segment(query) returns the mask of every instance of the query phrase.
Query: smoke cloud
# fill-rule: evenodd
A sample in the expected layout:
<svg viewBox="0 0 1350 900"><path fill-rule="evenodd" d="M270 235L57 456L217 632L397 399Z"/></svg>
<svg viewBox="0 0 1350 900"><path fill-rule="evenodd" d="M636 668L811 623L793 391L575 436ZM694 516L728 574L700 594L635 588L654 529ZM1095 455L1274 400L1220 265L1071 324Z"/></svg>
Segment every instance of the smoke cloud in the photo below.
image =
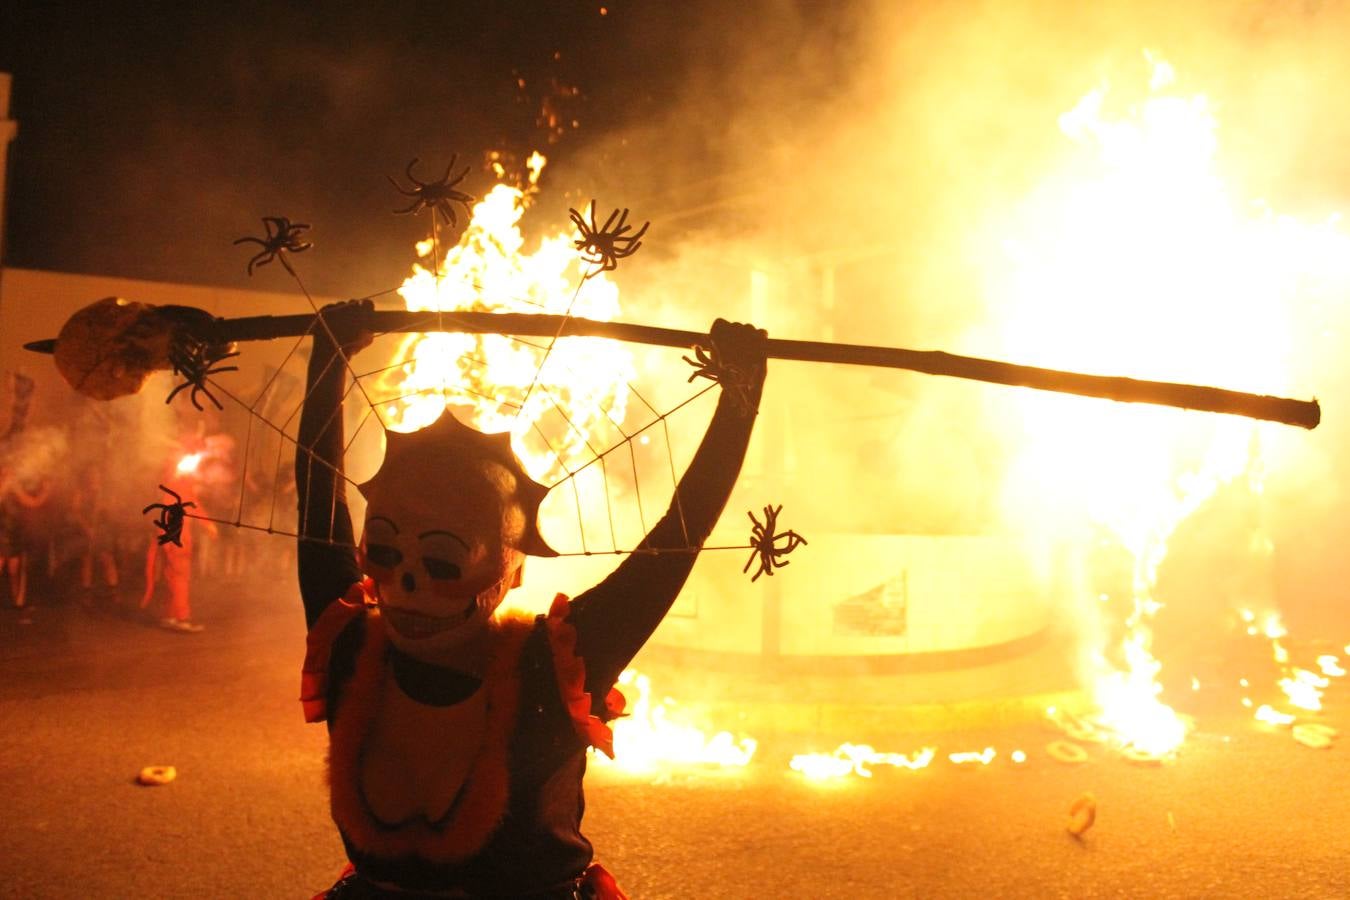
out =
<svg viewBox="0 0 1350 900"><path fill-rule="evenodd" d="M699 25L680 37L691 56L677 95L664 110L598 136L550 177L591 186L654 222L642 255L618 273L627 315L697 329L718 315L754 321L779 337L815 337L998 357L1002 346L990 327L990 256L1001 253L1009 213L1066 165L1073 149L1057 122L1091 88L1140 82L1148 52L1175 66L1179 94L1208 96L1220 121L1218 166L1233 195L1308 222L1322 221L1347 204L1344 152L1350 129L1339 94L1350 67L1342 48L1350 28L1346 4L926 4L859 4L825 13L793 3L765 2ZM803 531L932 534L1010 533L1030 543L1046 584L1089 631L1101 629L1091 582L1129 583L1129 568L1102 558L1066 564L1045 541L1092 544L1100 538L1077 506L1062 506L1064 486L1008 480L1018 440L1008 429L1009 389L897 373L774 365L757 441L768 446L770 484ZM1324 271L1282 297L1297 350L1288 384L1267 385L1264 392L1321 398L1326 422L1313 434L1275 428L1263 431L1265 490L1258 503L1223 490L1180 531L1160 588L1178 597L1209 582L1216 570L1248 569L1252 536L1273 541L1276 557L1230 593L1277 603L1294 627L1324 632L1341 622L1343 566L1330 543L1346 529L1345 366L1341 359L1347 272ZM1181 629L1218 608L1197 598ZM1195 333L1197 353L1214 337Z"/></svg>

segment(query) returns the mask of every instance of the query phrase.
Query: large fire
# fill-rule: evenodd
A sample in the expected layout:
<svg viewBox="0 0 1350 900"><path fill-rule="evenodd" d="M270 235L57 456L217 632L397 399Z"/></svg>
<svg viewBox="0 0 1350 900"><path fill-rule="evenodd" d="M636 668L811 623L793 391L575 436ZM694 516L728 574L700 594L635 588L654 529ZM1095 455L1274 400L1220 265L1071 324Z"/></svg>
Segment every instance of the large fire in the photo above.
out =
<svg viewBox="0 0 1350 900"><path fill-rule="evenodd" d="M1214 384L1269 393L1293 389L1292 292L1347 249L1333 222L1308 227L1232 196L1219 174L1217 114L1206 97L1177 92L1172 67L1152 55L1148 95L1122 106L1106 87L1090 91L1058 124L1083 151L1061 177L1047 181L1018 212L1004 261L990 275L993 323L1008 355L1072 369ZM1097 713L1093 721L1126 748L1153 755L1168 755L1185 739L1186 722L1159 698L1161 661L1152 654L1150 625L1161 606L1154 595L1160 566L1177 527L1226 484L1244 478L1254 495L1263 490L1263 453L1271 438L1262 425L1244 419L1071 400L1023 391L1009 426L1021 435L1011 479L1015 519L1052 507L1071 510L1129 553L1129 611L1122 636L1090 648L1086 662ZM1291 670L1282 684L1294 704L1310 709L1325 679L1307 670ZM1250 552L1270 553L1268 543ZM1119 599L1103 595L1100 606Z"/></svg>
<svg viewBox="0 0 1350 900"><path fill-rule="evenodd" d="M1002 356L1073 370L1209 384L1262 393L1295 392L1295 314L1311 300L1299 293L1343 274L1350 244L1335 219L1308 225L1232 195L1219 172L1218 115L1208 98L1179 91L1171 65L1149 53L1147 89L1126 100L1107 86L1090 90L1058 123L1078 153L993 228L1003 258L985 259L989 318L979 346L994 343ZM990 417L1015 451L1007 477L1008 518L1020 526L1049 521L1048 532L1057 539L1097 529L1093 544L1109 544L1128 556L1127 597L1095 592L1086 576L1078 587L1092 625L1081 663L1093 708L1088 716L1048 709L1049 721L1079 741L1112 744L1135 762L1164 760L1184 743L1190 721L1162 700L1159 675L1166 662L1153 656L1152 627L1162 606L1156 595L1159 572L1178 527L1227 485L1240 484L1259 497L1278 434L1252 420L1092 401L1028 391L991 397ZM1285 727L1320 709L1323 691L1346 671L1335 654L1291 662L1277 612L1239 610L1250 635L1269 641L1278 683L1258 686L1283 699L1258 705L1245 678L1243 703L1260 723ZM871 765L911 766L908 757L846 743L830 754L801 754L791 766L813 781L870 775ZM1226 549L1268 557L1274 548L1258 527L1247 546ZM967 753L949 759L985 761L982 754ZM1077 557L1089 560L1093 546L1079 546ZM1124 606L1123 622L1107 611ZM1224 623L1214 621L1216 641Z"/></svg>

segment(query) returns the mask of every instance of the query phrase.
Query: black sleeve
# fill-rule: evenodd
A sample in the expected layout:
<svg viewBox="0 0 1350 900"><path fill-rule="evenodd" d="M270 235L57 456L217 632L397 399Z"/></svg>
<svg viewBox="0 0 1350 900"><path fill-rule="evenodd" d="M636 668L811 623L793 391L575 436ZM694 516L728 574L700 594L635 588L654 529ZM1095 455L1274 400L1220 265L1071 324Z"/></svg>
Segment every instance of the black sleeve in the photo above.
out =
<svg viewBox="0 0 1350 900"><path fill-rule="evenodd" d="M682 588L702 547L723 511L744 460L762 387L762 379L749 392L749 411L744 411L733 396L724 390L707 431L693 459L677 487L670 508L643 541L641 548L629 556L609 577L574 600L569 619L578 632L577 652L585 661L587 687L598 706L621 673L659 625ZM645 554L642 549L683 551Z"/></svg>
<svg viewBox="0 0 1350 900"><path fill-rule="evenodd" d="M347 505L343 469L344 430L342 400L347 367L338 350L326 334L316 333L313 339L313 350L308 369L306 395L299 425L295 462L298 503L298 579L308 627L313 625L325 608L343 595L361 576L354 550L353 526Z"/></svg>

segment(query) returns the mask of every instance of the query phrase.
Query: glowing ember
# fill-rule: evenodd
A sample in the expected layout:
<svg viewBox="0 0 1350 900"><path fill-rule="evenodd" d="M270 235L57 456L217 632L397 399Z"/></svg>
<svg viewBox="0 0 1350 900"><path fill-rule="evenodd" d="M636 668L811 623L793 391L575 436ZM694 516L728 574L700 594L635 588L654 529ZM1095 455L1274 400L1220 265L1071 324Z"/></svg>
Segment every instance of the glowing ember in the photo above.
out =
<svg viewBox="0 0 1350 900"><path fill-rule="evenodd" d="M1286 648L1281 645L1276 639L1271 641L1273 659L1278 663L1282 665L1289 663L1289 654Z"/></svg>
<svg viewBox="0 0 1350 900"><path fill-rule="evenodd" d="M1257 709L1255 714L1255 718L1260 721L1273 725L1282 726L1292 724L1296 718L1294 715L1280 712L1268 705L1264 704Z"/></svg>
<svg viewBox="0 0 1350 900"><path fill-rule="evenodd" d="M512 431L516 452L534 479L550 484L594 454L595 446L610 447L614 429L623 419L633 370L631 356L618 342L595 338L561 338L549 349L547 340L522 341L499 335L433 333L408 335L394 358L408 361L383 374L380 393L395 398L382 403L382 418L393 431L414 431L435 421L446 406L455 406L477 429L488 432ZM569 314L601 320L611 320L619 310L617 287L602 274L581 281L586 271L567 232L545 238L529 253L519 224L545 161L537 152L529 159L529 189L498 184L473 208L471 220L456 246L440 249L432 239L417 244L422 261L399 290L409 310L427 310L429 322L458 310Z"/></svg>
<svg viewBox="0 0 1350 900"><path fill-rule="evenodd" d="M1322 709L1322 693L1330 684L1330 678L1343 676L1346 672L1339 664L1338 656L1326 654L1317 657L1316 662L1321 674L1306 668L1290 665L1290 652L1279 640L1288 634L1277 613L1271 613L1266 615L1259 629L1249 623L1248 634L1262 634L1270 640L1273 661L1281 667L1282 676L1277 683L1293 706L1308 711L1318 711ZM1254 624L1256 616L1248 610L1243 610L1241 614L1244 621ZM1256 717L1263 721L1271 721L1258 710ZM1247 686L1247 681L1242 679L1243 687Z"/></svg>
<svg viewBox="0 0 1350 900"><path fill-rule="evenodd" d="M1239 612L1242 620L1247 623L1247 634L1251 636L1262 635L1274 641L1286 636L1288 633L1283 624L1278 613L1273 611L1265 613L1258 625L1256 613L1248 609L1244 609Z"/></svg>
<svg viewBox="0 0 1350 900"><path fill-rule="evenodd" d="M1280 679L1278 683L1289 699L1290 703L1298 708L1310 711L1319 711L1322 707L1321 699L1322 692L1330 683L1328 679L1308 670L1295 667L1289 675Z"/></svg>
<svg viewBox="0 0 1350 900"><path fill-rule="evenodd" d="M189 475L197 472L205 455L204 451L184 455L177 464L176 469L177 473L181 475Z"/></svg>
<svg viewBox="0 0 1350 900"><path fill-rule="evenodd" d="M614 734L614 761L598 753L591 753L591 762L631 773L649 773L663 766L685 765L739 768L748 765L757 748L757 742L750 737L735 738L730 732L720 731L710 737L702 730L692 725L673 721L671 717L678 705L668 697L660 704L653 703L650 678L630 668L620 675L618 683L628 702L625 716L610 723Z"/></svg>
<svg viewBox="0 0 1350 900"><path fill-rule="evenodd" d="M1148 96L1126 108L1104 88L1091 91L1059 121L1064 134L1088 151L1061 175L1046 181L1007 227L1007 265L995 265L988 282L992 312L1007 355L1065 368L1214 384L1269 393L1288 388L1293 364L1289 297L1308 267L1334 264L1337 246L1319 237L1335 227L1307 228L1231 198L1215 166L1218 123L1206 97L1177 94L1172 68L1153 56ZM1252 421L1117 404L1095 404L1027 392L1016 397L1017 417L1007 425L1023 446L1010 471L1008 495L1015 519L1053 504L1070 518L1095 522L1132 560L1129 611L1119 643L1089 652L1083 660L1100 714L1093 720L1114 733L1122 745L1155 754L1167 753L1183 743L1187 726L1160 697L1159 662L1151 652L1151 623L1160 607L1153 594L1169 540L1179 525L1225 484L1245 476L1252 493L1260 492L1265 432ZM1268 541L1251 552L1269 554ZM1098 622L1103 635L1114 625Z"/></svg>
<svg viewBox="0 0 1350 900"><path fill-rule="evenodd" d="M840 752L847 748L853 748L846 743L833 754L816 753L795 755L790 762L790 768L804 775L808 780L821 781L843 778L852 773L865 777L871 777L871 772L865 768L849 754Z"/></svg>
<svg viewBox="0 0 1350 900"><path fill-rule="evenodd" d="M948 757L949 761L957 765L971 764L978 763L982 765L987 765L996 757L996 751L991 747L987 747L982 751L972 751L951 753Z"/></svg>
<svg viewBox="0 0 1350 900"><path fill-rule="evenodd" d="M872 746L844 743L832 753L811 753L795 755L789 763L791 769L804 775L808 780L821 781L843 778L851 774L866 778L873 777L870 767L883 765L910 770L926 768L936 756L936 748L926 747L910 755L878 752Z"/></svg>

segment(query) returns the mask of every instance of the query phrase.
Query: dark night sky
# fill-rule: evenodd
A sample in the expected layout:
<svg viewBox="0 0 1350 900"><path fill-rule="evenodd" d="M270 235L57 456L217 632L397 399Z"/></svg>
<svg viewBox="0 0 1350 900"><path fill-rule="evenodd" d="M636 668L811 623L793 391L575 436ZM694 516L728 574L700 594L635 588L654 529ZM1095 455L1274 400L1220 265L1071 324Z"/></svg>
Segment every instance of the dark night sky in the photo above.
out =
<svg viewBox="0 0 1350 900"><path fill-rule="evenodd" d="M715 132L648 135L666 157L659 164L602 139L646 122L657 125L693 82L700 86L709 124L728 114L716 108L720 80L755 76L732 66L740 44L778 42L766 58L786 63L774 78L793 80L791 60L807 43L830 56L848 42L838 5L759 0L732 5L717 1L609 2L549 2L122 4L6 3L0 6L0 69L14 75L11 116L19 121L19 136L11 146L6 264L22 267L245 286L243 249L230 246L233 238L261 232L260 216L281 215L309 223L324 264L307 266L310 287L321 293L356 293L395 285L407 270L413 240L425 234L425 220L390 215L399 200L384 178L420 156L424 175L443 168L452 153L476 165L465 185L480 194L492 181L481 163L490 148L520 154L542 148L552 162L538 214L559 225L584 194L620 180L646 186L645 197L614 196L611 205L680 203L662 192L675 183L668 161L715 178L720 170ZM536 118L553 83L580 88L580 96L559 101L560 112L580 123L551 145ZM805 103L819 102L829 94L827 63L794 93Z"/></svg>

